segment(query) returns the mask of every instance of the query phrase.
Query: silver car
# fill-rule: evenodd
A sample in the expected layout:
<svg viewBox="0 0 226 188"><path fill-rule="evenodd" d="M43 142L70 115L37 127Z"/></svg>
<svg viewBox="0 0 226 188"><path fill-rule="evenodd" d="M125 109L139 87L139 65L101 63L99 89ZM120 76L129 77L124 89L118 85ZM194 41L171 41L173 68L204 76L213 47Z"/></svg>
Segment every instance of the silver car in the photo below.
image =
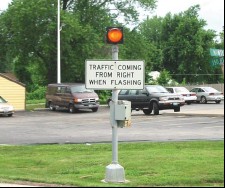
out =
<svg viewBox="0 0 226 188"><path fill-rule="evenodd" d="M196 87L191 90L191 92L195 92L197 96L197 102L203 103L203 104L208 102L209 101L213 101L217 103L218 105L223 99L224 101L224 98L223 93L211 87Z"/></svg>
<svg viewBox="0 0 226 188"><path fill-rule="evenodd" d="M192 92L190 92L187 88L179 86L175 87L166 87L167 90L171 93L176 93L182 95L184 99L187 104L192 104L190 103L196 102L197 98L196 93Z"/></svg>
<svg viewBox="0 0 226 188"><path fill-rule="evenodd" d="M7 102L4 98L0 96L0 115L6 115L10 117L14 114L14 107Z"/></svg>

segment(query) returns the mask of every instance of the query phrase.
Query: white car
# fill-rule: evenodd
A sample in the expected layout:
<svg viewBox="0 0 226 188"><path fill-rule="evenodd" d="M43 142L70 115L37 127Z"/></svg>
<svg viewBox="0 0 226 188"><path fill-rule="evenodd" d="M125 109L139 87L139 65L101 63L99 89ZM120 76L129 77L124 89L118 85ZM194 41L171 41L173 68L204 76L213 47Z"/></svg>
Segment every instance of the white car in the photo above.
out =
<svg viewBox="0 0 226 188"><path fill-rule="evenodd" d="M14 114L14 107L7 102L4 98L0 96L0 115L6 115L10 117Z"/></svg>
<svg viewBox="0 0 226 188"><path fill-rule="evenodd" d="M190 104L194 102L196 102L197 98L196 93L194 92L190 92L187 88L183 87L166 87L167 90L171 93L176 93L182 95L185 101L185 103Z"/></svg>
<svg viewBox="0 0 226 188"><path fill-rule="evenodd" d="M217 103L218 104L222 101L220 100L224 100L224 96L223 93L211 87L196 87L192 89L191 92L195 92L197 95L197 102L204 103L204 104L208 102L209 101L213 101Z"/></svg>

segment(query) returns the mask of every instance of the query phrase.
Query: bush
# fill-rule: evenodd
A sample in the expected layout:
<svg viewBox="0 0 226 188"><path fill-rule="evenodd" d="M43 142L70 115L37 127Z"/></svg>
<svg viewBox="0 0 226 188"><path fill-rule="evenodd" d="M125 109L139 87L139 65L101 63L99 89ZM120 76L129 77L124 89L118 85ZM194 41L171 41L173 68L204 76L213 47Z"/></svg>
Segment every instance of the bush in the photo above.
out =
<svg viewBox="0 0 226 188"><path fill-rule="evenodd" d="M95 92L98 94L100 101L101 104L106 104L108 98L111 97L111 91L109 90L96 90Z"/></svg>
<svg viewBox="0 0 226 188"><path fill-rule="evenodd" d="M45 98L46 89L47 88L43 86L39 86L37 89L32 92L28 93L26 93L26 99L29 100L40 100Z"/></svg>

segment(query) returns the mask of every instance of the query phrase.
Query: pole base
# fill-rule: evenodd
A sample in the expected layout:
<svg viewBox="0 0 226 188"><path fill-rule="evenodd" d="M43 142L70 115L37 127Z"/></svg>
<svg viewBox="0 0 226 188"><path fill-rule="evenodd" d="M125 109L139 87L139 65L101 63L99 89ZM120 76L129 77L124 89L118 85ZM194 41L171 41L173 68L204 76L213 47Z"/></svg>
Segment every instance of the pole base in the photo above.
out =
<svg viewBox="0 0 226 188"><path fill-rule="evenodd" d="M125 178L125 174L124 169L121 165L117 164L111 164L107 166L106 167L106 172L104 182L120 183L124 183L126 182Z"/></svg>

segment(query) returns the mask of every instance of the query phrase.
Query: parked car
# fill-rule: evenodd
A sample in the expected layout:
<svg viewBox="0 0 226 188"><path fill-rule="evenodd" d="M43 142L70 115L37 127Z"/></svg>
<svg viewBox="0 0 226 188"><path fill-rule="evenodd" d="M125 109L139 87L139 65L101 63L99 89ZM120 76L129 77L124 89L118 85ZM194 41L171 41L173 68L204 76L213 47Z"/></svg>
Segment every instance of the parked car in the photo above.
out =
<svg viewBox="0 0 226 188"><path fill-rule="evenodd" d="M0 115L6 115L10 117L14 114L14 107L10 104L2 97L0 95Z"/></svg>
<svg viewBox="0 0 226 188"><path fill-rule="evenodd" d="M157 85L145 85L144 89L142 90L122 90L120 91L118 96L118 100L126 100L131 101L131 109L134 110L141 110L147 115L151 114L153 110L154 115L158 115L160 110L162 110L173 109L175 113L180 111L180 107L184 105L186 103L181 95L169 93L163 86ZM107 100L111 102L111 99Z"/></svg>
<svg viewBox="0 0 226 188"><path fill-rule="evenodd" d="M222 101L220 100L224 100L224 98L223 93L211 87L196 87L192 89L191 88L191 92L195 92L197 96L197 103L207 103L209 101L214 101L218 104Z"/></svg>
<svg viewBox="0 0 226 188"><path fill-rule="evenodd" d="M66 108L71 113L73 113L79 109L90 109L94 112L97 112L99 107L99 99L98 95L94 91L94 90L87 89L85 88L85 84L75 83L67 83L63 84L49 84L47 88L46 97L46 107L49 108L54 111L58 108Z"/></svg>
<svg viewBox="0 0 226 188"><path fill-rule="evenodd" d="M174 93L181 94L183 97L185 101L185 103L190 104L194 102L196 102L197 98L196 93L194 92L190 92L187 88L183 87L166 87L166 88L170 93Z"/></svg>

